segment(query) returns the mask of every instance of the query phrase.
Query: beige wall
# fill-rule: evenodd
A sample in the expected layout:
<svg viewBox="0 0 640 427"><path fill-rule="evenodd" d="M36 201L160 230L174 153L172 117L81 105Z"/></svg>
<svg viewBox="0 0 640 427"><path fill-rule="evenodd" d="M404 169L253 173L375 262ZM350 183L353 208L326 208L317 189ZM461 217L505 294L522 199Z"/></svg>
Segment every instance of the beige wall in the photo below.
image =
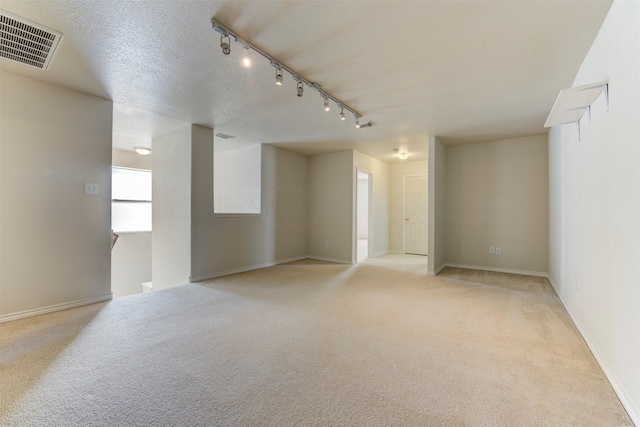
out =
<svg viewBox="0 0 640 427"><path fill-rule="evenodd" d="M538 136L451 147L447 147L446 174L446 264L488 267L501 269L534 272L546 275L548 256L548 194L547 135ZM501 255L489 253L490 246L501 248Z"/></svg>
<svg viewBox="0 0 640 427"><path fill-rule="evenodd" d="M2 71L0 75L0 118L0 307L0 315L4 320L17 313L41 310L56 305L65 305L106 299L110 298L110 206L112 109L110 101ZM84 195L84 183L98 183L100 190L98 195Z"/></svg>
<svg viewBox="0 0 640 427"><path fill-rule="evenodd" d="M195 281L232 272L270 265L280 262L305 256L307 252L307 195L308 157L282 149L266 145L262 146L262 213L250 215L212 215L213 197L213 130L194 125L193 151L192 250L191 279Z"/></svg>
<svg viewBox="0 0 640 427"><path fill-rule="evenodd" d="M113 166L117 166L126 168L146 170L152 170L152 162L153 154L145 156L140 155L133 151L129 151L117 149L112 149L112 162Z"/></svg>
<svg viewBox="0 0 640 427"><path fill-rule="evenodd" d="M353 155L352 197L353 195L352 212L356 213L356 192L357 170L370 174L373 188L372 193L373 200L369 202L373 211L370 213L371 221L370 227L371 231L370 239L372 243L370 257L380 256L388 253L389 249L389 165L381 161L360 152L354 150ZM354 234L352 262L356 262L356 243ZM352 229L356 231L356 219L354 214Z"/></svg>
<svg viewBox="0 0 640 427"><path fill-rule="evenodd" d="M153 202L152 217L152 281L154 290L162 289L186 283L189 279L191 260L191 171L192 124L170 133L153 139L153 157L152 198Z"/></svg>
<svg viewBox="0 0 640 427"><path fill-rule="evenodd" d="M347 263L353 263L353 225L354 187L355 183L354 174L354 152L350 150L311 156L309 160L309 184L308 188L309 202L308 254L315 257Z"/></svg>
<svg viewBox="0 0 640 427"><path fill-rule="evenodd" d="M261 173L262 143L248 146L216 152L214 146L214 203L213 208L216 213L261 213Z"/></svg>
<svg viewBox="0 0 640 427"><path fill-rule="evenodd" d="M640 36L638 29L640 18L640 3L615 1L577 75L573 87L609 79L611 96L609 112L603 95L593 103L591 126L583 119L581 141L577 141L577 131L574 125L552 127L549 136L550 208L550 239L549 278L636 425L640 425L640 140Z"/></svg>
<svg viewBox="0 0 640 427"><path fill-rule="evenodd" d="M389 174L390 178L389 183L389 251L395 253L403 253L404 229L404 177L408 175L414 175L427 174L428 166L428 160L421 161L394 163L389 166Z"/></svg>
<svg viewBox="0 0 640 427"><path fill-rule="evenodd" d="M447 154L445 145L436 137L430 137L428 151L429 155L428 160L428 234L428 274L433 275L440 271L445 265L445 256L446 194L446 158Z"/></svg>

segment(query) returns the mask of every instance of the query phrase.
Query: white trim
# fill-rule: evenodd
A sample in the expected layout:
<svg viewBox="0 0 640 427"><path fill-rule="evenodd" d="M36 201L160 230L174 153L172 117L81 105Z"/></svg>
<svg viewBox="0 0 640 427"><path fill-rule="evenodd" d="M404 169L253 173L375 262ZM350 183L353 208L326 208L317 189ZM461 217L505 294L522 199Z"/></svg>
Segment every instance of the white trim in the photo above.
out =
<svg viewBox="0 0 640 427"><path fill-rule="evenodd" d="M64 310L81 306L113 300L112 292L110 294L94 298L85 299L72 302L59 304L46 307L29 310L0 316L0 323L3 323L25 318L48 313Z"/></svg>
<svg viewBox="0 0 640 427"><path fill-rule="evenodd" d="M311 255L304 257L304 258L317 260L336 263L341 264L347 264L351 265L355 263L349 260L333 258L318 256L312 256Z"/></svg>
<svg viewBox="0 0 640 427"><path fill-rule="evenodd" d="M636 426L640 426L640 410L635 406L633 401L627 394L617 377L600 352L594 342L586 332L586 330L569 308L564 299L558 292L556 287L549 276L548 279L559 298L563 306L568 314L590 350L615 392L621 403L627 412L632 421Z"/></svg>
<svg viewBox="0 0 640 427"><path fill-rule="evenodd" d="M257 217L263 215L263 212L245 213L219 213L213 212L210 214L214 217L222 218L225 217L233 218L236 217Z"/></svg>
<svg viewBox="0 0 640 427"><path fill-rule="evenodd" d="M444 268L448 266L447 264L442 264L433 271L428 271L428 275L433 276L435 276L439 274Z"/></svg>
<svg viewBox="0 0 640 427"><path fill-rule="evenodd" d="M231 275L254 270L259 269L271 267L277 265L300 260L310 258L307 256L299 256L286 259L278 260L260 264L232 269L212 274L194 277L190 277L189 280L191 282L199 282L216 278L224 276Z"/></svg>
<svg viewBox="0 0 640 427"><path fill-rule="evenodd" d="M358 224L359 214L358 210L359 182L359 173L367 175L367 196L368 202L367 213L368 217L367 220L368 224L367 249L368 258L372 257L373 240L374 219L373 215L374 209L374 184L373 182L374 174L370 172L366 172L357 165L355 166L355 192L354 203L355 207L354 212L355 212L354 219L352 222L353 233L352 234L352 260L350 264L358 264ZM334 260L333 262L343 262Z"/></svg>
<svg viewBox="0 0 640 427"><path fill-rule="evenodd" d="M532 271L526 270L512 269L493 267L462 264L456 264L446 263L445 266L455 268L460 268L477 270L497 272L514 274L532 276L548 278L548 274L545 272Z"/></svg>

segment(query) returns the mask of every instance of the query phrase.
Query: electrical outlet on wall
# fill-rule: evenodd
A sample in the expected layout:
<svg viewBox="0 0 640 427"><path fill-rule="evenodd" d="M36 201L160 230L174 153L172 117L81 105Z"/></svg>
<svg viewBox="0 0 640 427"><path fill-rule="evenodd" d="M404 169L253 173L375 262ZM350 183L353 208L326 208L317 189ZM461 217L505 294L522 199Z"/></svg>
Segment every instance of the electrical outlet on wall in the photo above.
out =
<svg viewBox="0 0 640 427"><path fill-rule="evenodd" d="M490 247L489 249L489 253L491 254L495 254L496 252L495 247Z"/></svg>
<svg viewBox="0 0 640 427"><path fill-rule="evenodd" d="M500 255L501 253L501 249L500 247L496 247L495 250L495 254Z"/></svg>
<svg viewBox="0 0 640 427"><path fill-rule="evenodd" d="M99 184L95 183L85 183L85 194L91 194L95 195L99 194Z"/></svg>

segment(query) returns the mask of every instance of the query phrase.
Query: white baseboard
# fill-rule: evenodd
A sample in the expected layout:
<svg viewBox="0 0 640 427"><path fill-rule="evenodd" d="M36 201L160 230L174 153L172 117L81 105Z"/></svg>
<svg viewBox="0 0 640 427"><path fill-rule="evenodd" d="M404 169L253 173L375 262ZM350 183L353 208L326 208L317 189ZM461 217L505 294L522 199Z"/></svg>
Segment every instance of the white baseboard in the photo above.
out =
<svg viewBox="0 0 640 427"><path fill-rule="evenodd" d="M445 267L460 268L487 271L506 273L522 275L533 276L539 277L548 278L548 274L545 272L532 271L526 270L510 269L494 267L472 265L462 264L456 264L446 263Z"/></svg>
<svg viewBox="0 0 640 427"><path fill-rule="evenodd" d="M428 275L432 276L436 276L438 274L446 267L447 267L447 264L442 264L434 270L432 271L428 271Z"/></svg>
<svg viewBox="0 0 640 427"><path fill-rule="evenodd" d="M386 252L382 251L384 252L374 253L369 256L369 257L373 258L383 256L388 254L391 252Z"/></svg>
<svg viewBox="0 0 640 427"><path fill-rule="evenodd" d="M300 256L279 260L243 267L227 270L220 272L207 275L192 277L189 278L190 282L198 282L212 279L225 276L254 270L259 269L271 267L277 265L300 260L310 258L306 256Z"/></svg>
<svg viewBox="0 0 640 427"><path fill-rule="evenodd" d="M343 264L348 264L350 265L354 263L350 260L348 260L333 258L308 255L310 256L308 256L304 258L312 259L329 262Z"/></svg>
<svg viewBox="0 0 640 427"><path fill-rule="evenodd" d="M107 295L66 303L64 303L50 306L36 309L28 310L20 312L8 314L0 316L0 323L3 323L29 317L63 310L76 307L108 301L112 299L112 292Z"/></svg>
<svg viewBox="0 0 640 427"><path fill-rule="evenodd" d="M563 297L558 293L556 285L548 278L551 284L565 309L593 355L615 392L632 421L636 426L640 426L640 411L629 397L615 374L608 364L606 360L586 331L582 324L578 320L566 303Z"/></svg>

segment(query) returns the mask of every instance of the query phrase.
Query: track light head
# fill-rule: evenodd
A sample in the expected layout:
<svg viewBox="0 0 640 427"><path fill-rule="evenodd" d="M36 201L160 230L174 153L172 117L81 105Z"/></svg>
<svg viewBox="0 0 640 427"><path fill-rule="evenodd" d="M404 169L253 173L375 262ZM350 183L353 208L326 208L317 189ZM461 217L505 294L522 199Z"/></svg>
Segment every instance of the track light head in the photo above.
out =
<svg viewBox="0 0 640 427"><path fill-rule="evenodd" d="M243 53L242 62L245 67L249 67L251 66L251 62L250 51L248 47L244 47L243 49Z"/></svg>
<svg viewBox="0 0 640 427"><path fill-rule="evenodd" d="M340 115L340 120L343 121L346 119L344 112L344 108L341 104L340 106L341 110L339 117Z"/></svg>
<svg viewBox="0 0 640 427"><path fill-rule="evenodd" d="M355 118L355 126L358 130L360 127L360 123L359 118L357 115Z"/></svg>
<svg viewBox="0 0 640 427"><path fill-rule="evenodd" d="M230 38L227 33L226 35L225 33L221 34L220 45L222 50L225 55L229 55L230 53Z"/></svg>
<svg viewBox="0 0 640 427"><path fill-rule="evenodd" d="M297 95L298 97L302 97L303 96L303 92L304 88L303 89L303 84L300 80L297 84Z"/></svg>
<svg viewBox="0 0 640 427"><path fill-rule="evenodd" d="M275 84L279 86L281 86L283 83L283 75L282 70L281 68L277 68L276 71L276 80Z"/></svg>
<svg viewBox="0 0 640 427"><path fill-rule="evenodd" d="M330 107L328 98L325 95L324 100L324 110L328 112L329 110L330 112Z"/></svg>

